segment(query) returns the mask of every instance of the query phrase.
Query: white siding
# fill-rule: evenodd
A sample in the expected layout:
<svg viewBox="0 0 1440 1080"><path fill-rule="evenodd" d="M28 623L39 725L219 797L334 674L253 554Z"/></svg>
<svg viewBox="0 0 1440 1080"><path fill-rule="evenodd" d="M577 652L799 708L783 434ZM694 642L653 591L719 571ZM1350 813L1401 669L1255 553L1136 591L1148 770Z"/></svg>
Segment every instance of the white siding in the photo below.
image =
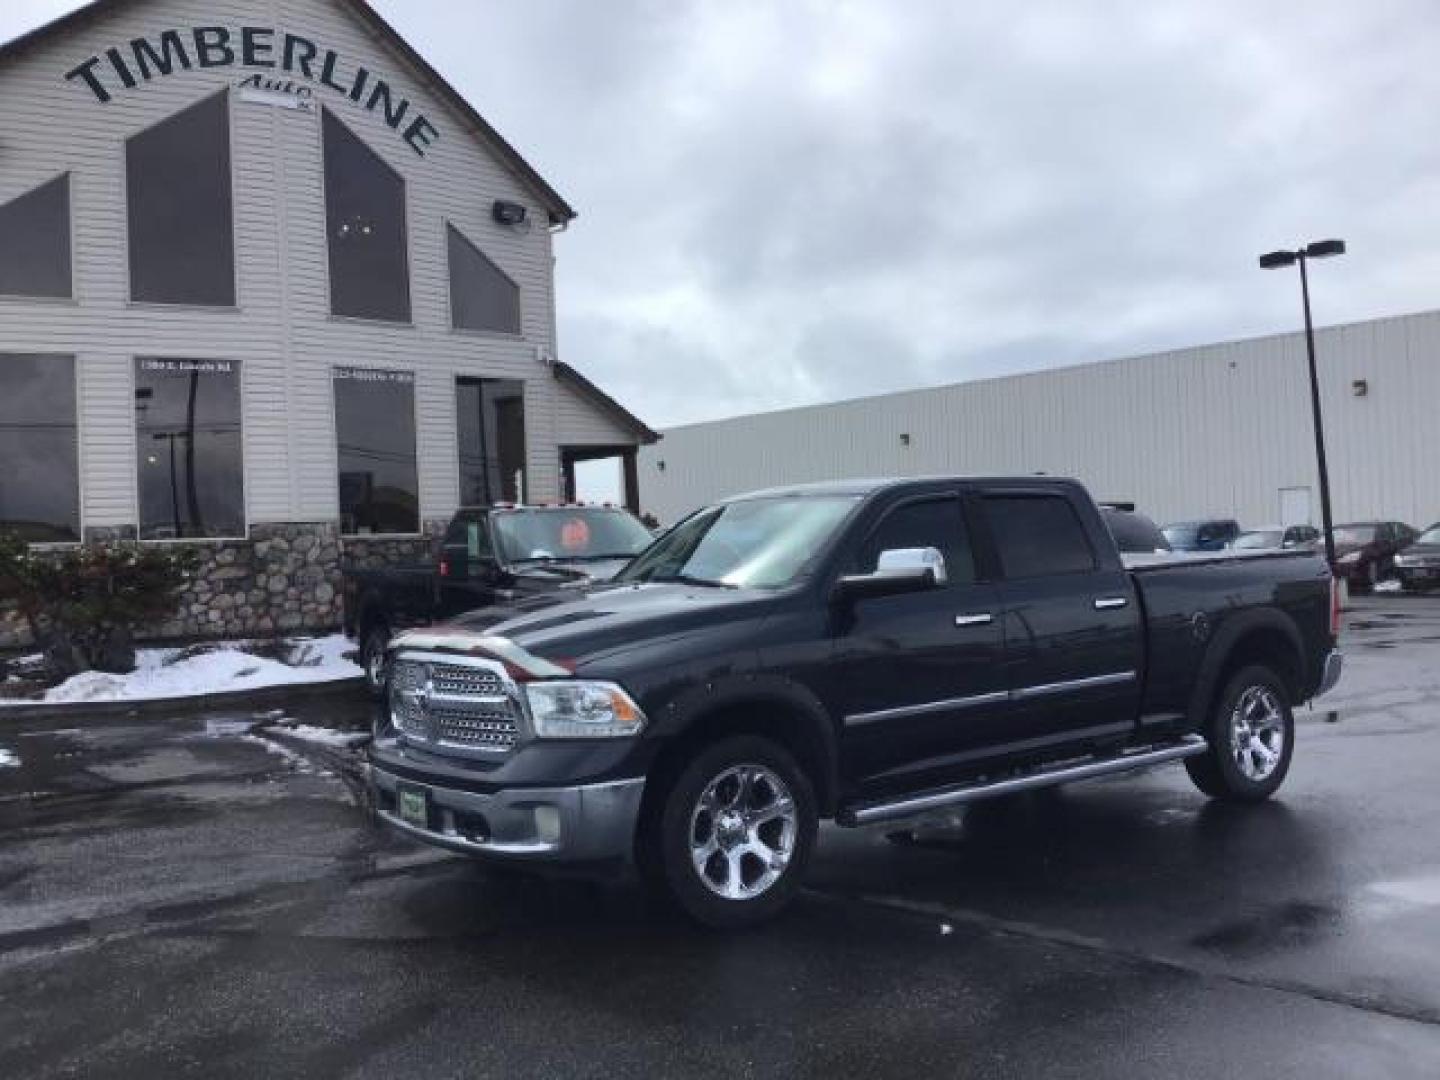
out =
<svg viewBox="0 0 1440 1080"><path fill-rule="evenodd" d="M401 59L373 37L341 0L137 0L19 56L0 71L0 203L65 170L72 173L72 224L76 247L74 304L0 299L0 352L74 352L80 368L83 524L90 526L134 524L136 518L132 360L137 355L232 358L242 361L247 510L250 522L332 520L338 513L331 371L338 364L415 370L422 519L448 516L458 497L453 383L457 374L526 380L529 488L535 498L559 497L558 441L585 441L603 418L565 398L540 356L554 352L552 247L541 202ZM235 310L167 309L128 303L123 147L126 138L250 73L241 67L192 69L118 91L102 106L82 84L65 82L65 71L108 48L173 27L258 25L300 34L340 53L345 72L359 64L387 81L440 129L440 137L422 159L376 114L318 84L311 114L231 101L238 300ZM407 180L413 326L337 321L329 313L319 105L329 107ZM521 287L522 335L457 332L450 328L445 221L452 221ZM489 218L497 197L526 204L535 227L526 234L503 228Z"/></svg>
<svg viewBox="0 0 1440 1080"><path fill-rule="evenodd" d="M1315 521L1319 506L1303 335L1297 333L675 428L640 454L641 505L667 522L711 499L781 483L852 476L1046 473L1078 477L1100 498L1133 501L1159 520L1216 514L1256 524L1279 520L1281 488L1310 487ZM1325 329L1316 338L1336 521L1390 517L1421 525L1440 519L1440 454L1434 450L1435 403L1440 400L1440 311ZM1352 381L1368 380L1368 395L1354 396Z"/></svg>

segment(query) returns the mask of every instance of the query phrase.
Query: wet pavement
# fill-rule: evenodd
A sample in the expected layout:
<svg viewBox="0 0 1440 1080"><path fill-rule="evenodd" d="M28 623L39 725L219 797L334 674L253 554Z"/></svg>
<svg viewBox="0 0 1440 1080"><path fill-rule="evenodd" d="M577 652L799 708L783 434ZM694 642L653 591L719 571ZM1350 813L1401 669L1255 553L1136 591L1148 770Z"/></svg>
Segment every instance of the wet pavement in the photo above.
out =
<svg viewBox="0 0 1440 1080"><path fill-rule="evenodd" d="M1337 693L1301 716L1296 761L1280 799L1246 812L1207 803L1176 768L985 805L902 836L826 829L802 900L776 924L739 936L702 933L651 907L634 886L500 875L373 831L326 756L299 756L249 732L254 716L21 726L0 719L0 747L19 756L19 768L0 767L0 1074L7 1076L642 1076L695 1075L1440 1077L1440 647L1440 598L1361 601L1347 625L1347 675ZM310 703L304 720L365 724L364 711Z"/></svg>

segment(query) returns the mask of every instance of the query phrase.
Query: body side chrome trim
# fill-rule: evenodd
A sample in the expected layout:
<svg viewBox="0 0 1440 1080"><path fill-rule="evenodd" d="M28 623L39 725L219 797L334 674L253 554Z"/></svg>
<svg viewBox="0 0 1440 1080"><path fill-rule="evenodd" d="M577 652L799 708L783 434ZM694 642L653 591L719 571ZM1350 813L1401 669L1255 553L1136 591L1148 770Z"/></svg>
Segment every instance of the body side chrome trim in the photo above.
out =
<svg viewBox="0 0 1440 1080"><path fill-rule="evenodd" d="M1136 681L1136 672L1128 671L1035 685L1015 689L1009 693L1012 700L1020 701L1074 691L1130 683Z"/></svg>
<svg viewBox="0 0 1440 1080"><path fill-rule="evenodd" d="M1136 672L1130 671L1038 685L1006 691L1000 691L878 710L845 716L844 723L846 727L855 727L893 719L900 719L953 710L959 710L1008 701L1021 701L1073 691L1125 684L1136 680Z"/></svg>
<svg viewBox="0 0 1440 1080"><path fill-rule="evenodd" d="M886 720L917 716L1002 702L1008 699L1010 695L1006 690L988 693L929 702L915 705L896 707L846 716L844 722L846 727L860 726Z"/></svg>

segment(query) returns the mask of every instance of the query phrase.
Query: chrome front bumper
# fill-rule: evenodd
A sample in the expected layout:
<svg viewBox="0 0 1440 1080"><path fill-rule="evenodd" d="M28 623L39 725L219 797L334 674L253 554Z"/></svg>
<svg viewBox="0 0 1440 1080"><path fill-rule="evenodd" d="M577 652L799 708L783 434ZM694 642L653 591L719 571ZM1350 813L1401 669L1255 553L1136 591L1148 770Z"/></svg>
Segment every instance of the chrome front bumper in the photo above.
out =
<svg viewBox="0 0 1440 1080"><path fill-rule="evenodd" d="M372 764L368 773L377 814L387 825L420 841L471 855L528 861L563 863L597 862L631 858L644 783L643 778L586 785L538 789L524 788L482 794L402 779ZM398 799L400 788L424 792L429 807L425 827L400 818Z"/></svg>
<svg viewBox="0 0 1440 1080"><path fill-rule="evenodd" d="M1341 677L1343 665L1343 654L1337 649L1332 649L1328 654L1324 662L1321 681L1313 696L1318 697L1333 689Z"/></svg>

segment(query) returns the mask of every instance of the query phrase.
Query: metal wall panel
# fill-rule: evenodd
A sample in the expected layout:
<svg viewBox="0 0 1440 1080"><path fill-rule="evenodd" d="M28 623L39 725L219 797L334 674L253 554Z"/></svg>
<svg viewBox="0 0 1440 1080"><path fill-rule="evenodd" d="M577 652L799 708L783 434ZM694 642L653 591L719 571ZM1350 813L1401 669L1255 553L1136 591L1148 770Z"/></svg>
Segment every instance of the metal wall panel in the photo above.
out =
<svg viewBox="0 0 1440 1080"><path fill-rule="evenodd" d="M1133 501L1160 520L1221 514L1255 525L1279 520L1282 488L1310 487L1315 520L1319 511L1303 334L1296 333L687 426L665 431L663 442L641 451L642 506L667 522L714 498L777 484L851 476L1045 473L1078 477L1100 498ZM1336 519L1395 518L1421 525L1440 519L1440 453L1434 446L1434 414L1440 399L1440 312L1427 312L1321 330L1317 342ZM1356 379L1369 384L1363 398L1351 390Z"/></svg>

